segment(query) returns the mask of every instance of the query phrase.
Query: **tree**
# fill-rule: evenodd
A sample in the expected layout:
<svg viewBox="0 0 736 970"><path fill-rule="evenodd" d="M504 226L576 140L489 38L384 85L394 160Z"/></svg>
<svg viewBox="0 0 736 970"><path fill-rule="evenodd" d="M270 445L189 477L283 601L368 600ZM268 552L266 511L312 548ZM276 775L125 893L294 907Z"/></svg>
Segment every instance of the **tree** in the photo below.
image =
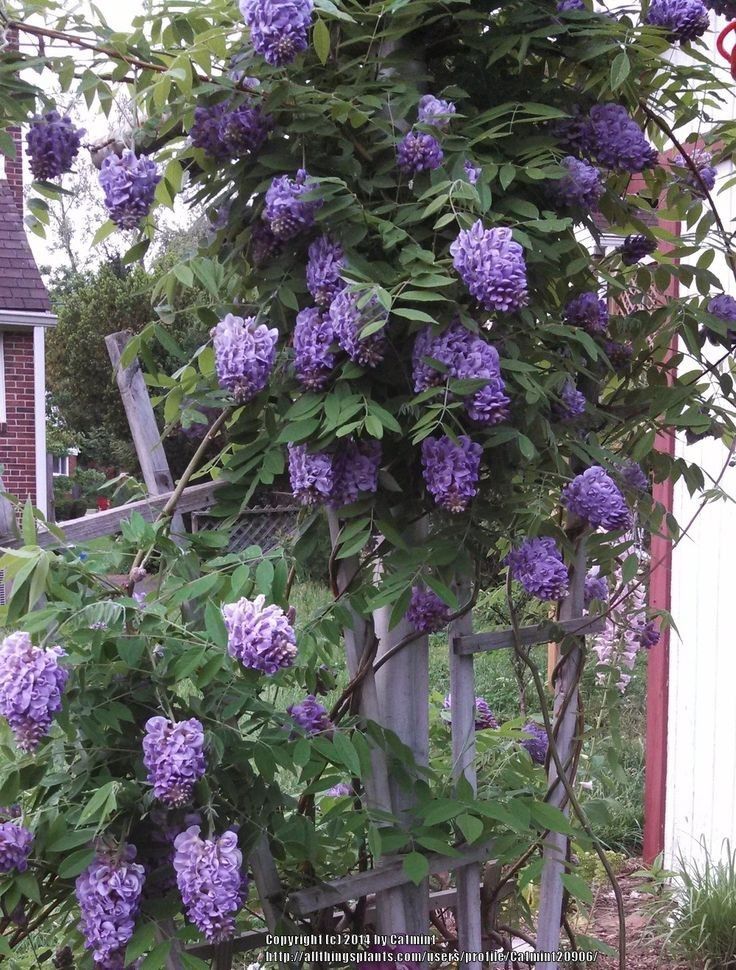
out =
<svg viewBox="0 0 736 970"><path fill-rule="evenodd" d="M120 958L121 937L100 941L98 884L116 875L130 882L123 943L130 936L144 881L128 845L147 853L176 832L176 883L163 907L145 900L131 950L152 950L156 934L146 924L173 913L183 939L181 911L210 940L231 934L241 901L241 853L257 862L265 838L290 889L366 867L397 852L416 887L378 895L376 926L386 932L427 931L427 852L496 837L498 858L515 871L544 846L543 940L556 950L563 892L581 892L550 851L568 835L570 806L578 842L599 847L567 777L579 749L550 738L550 779L514 753L503 784L489 783L487 799L474 799L466 751L428 744L427 631L468 612L480 582L490 588L518 579L528 594L580 612L587 568L632 579L632 507L646 529L662 528L663 515L624 458L644 462L649 475L703 485L700 470L655 451L655 432L668 424L708 431L713 416L734 432L730 384L702 351L703 332L730 349L732 306L707 301L721 288L706 259L688 263L695 242L733 258L730 239L712 203L704 164L686 149L681 164L656 150L684 148L678 133L703 117L717 86L706 57L673 64L670 43L690 41L707 28L706 10L695 0L682 23L666 23L653 1L645 23L563 4L397 2L285 3L275 19L269 0L244 0L245 40L229 6L168 3L121 39L66 18L67 42L93 51L94 66L78 82L104 108L114 83L130 84L145 120L135 135L140 154L109 162L106 232L141 223L141 237L126 257L140 260L157 233L150 205L171 206L179 193L212 213L213 235L161 277L156 299L202 288L197 313L215 338L175 374L159 378L167 422L189 407L219 403L229 439L217 463L221 514L237 514L259 486L269 487L288 468L293 492L307 507L302 531L323 506L333 535L329 566L335 604L294 628L288 604L302 543L293 550L211 557L196 539L184 556L167 535L167 517L152 525L133 517L119 540L89 564L33 547L4 561L15 581L7 623L50 643L62 635L73 663L62 714L33 762L10 758L1 798L29 787L42 890L82 909L86 942ZM610 318L600 288L619 304L679 279L696 282L698 295ZM315 698L323 665L345 645L350 683L329 714ZM10 120L33 110L38 91L6 70L0 100ZM602 259L590 255L582 230L597 238L596 207L627 242ZM584 653L574 637L559 668L567 697L575 699ZM679 242L648 223L659 204L693 231ZM76 844L76 829L106 837L59 864L54 847ZM536 664L515 635L517 653L536 676L538 707L549 727L547 698ZM142 609L129 595L148 569L157 574L155 595ZM96 576L124 566L131 582L113 594ZM561 700L556 725L576 733L575 700ZM28 878L8 881L6 906L36 889ZM72 58L54 55L43 62L73 85ZM680 375L676 337L693 359L694 373ZM336 805L327 793L341 777L353 797ZM651 617L635 616L640 643L654 639ZM275 684L309 696L285 709ZM197 808L201 828L185 827L180 801ZM707 136L725 152L732 150L728 126ZM202 862L218 892L213 908L202 881ZM171 878L169 853L149 864ZM472 726L476 712L453 708L452 716ZM162 964L167 944L152 951L148 967ZM45 589L45 610L25 615ZM20 30L43 35L45 29L21 20Z"/></svg>

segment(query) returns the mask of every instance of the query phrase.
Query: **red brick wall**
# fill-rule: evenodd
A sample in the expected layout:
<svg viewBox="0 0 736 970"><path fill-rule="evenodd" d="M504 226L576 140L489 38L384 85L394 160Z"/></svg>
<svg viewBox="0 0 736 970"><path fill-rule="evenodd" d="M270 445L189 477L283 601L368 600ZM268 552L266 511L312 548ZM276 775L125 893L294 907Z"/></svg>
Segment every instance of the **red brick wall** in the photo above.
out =
<svg viewBox="0 0 736 970"><path fill-rule="evenodd" d="M6 422L0 425L0 464L4 466L3 483L7 491L24 500L30 496L35 504L36 498L34 375L33 331L2 331L4 355L5 376Z"/></svg>

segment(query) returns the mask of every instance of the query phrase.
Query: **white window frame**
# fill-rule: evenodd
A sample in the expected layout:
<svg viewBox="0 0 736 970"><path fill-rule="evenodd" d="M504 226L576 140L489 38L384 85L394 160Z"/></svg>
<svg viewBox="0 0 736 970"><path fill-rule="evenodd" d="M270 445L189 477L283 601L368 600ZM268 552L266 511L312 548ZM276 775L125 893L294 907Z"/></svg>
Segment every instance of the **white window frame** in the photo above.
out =
<svg viewBox="0 0 736 970"><path fill-rule="evenodd" d="M6 387L5 368L3 331L0 330L0 424L5 423L7 419L6 400Z"/></svg>
<svg viewBox="0 0 736 970"><path fill-rule="evenodd" d="M69 477L69 454L61 456L53 455L52 458L52 467L53 469L52 473L54 477ZM57 472L53 466L56 461L62 461L65 465L65 470Z"/></svg>

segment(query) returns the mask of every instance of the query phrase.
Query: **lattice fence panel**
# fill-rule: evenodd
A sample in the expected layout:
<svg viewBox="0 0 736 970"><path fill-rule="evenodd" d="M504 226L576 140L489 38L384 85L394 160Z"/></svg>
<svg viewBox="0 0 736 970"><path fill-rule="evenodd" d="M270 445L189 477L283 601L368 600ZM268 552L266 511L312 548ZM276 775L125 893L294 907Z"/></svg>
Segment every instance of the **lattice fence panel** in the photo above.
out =
<svg viewBox="0 0 736 970"><path fill-rule="evenodd" d="M291 538L296 529L298 515L301 510L299 506L281 505L279 506L256 506L245 511L232 526L228 548L231 553L241 551L251 546L256 545L267 551ZM222 520L204 513L193 513L192 518L193 531L212 531L223 527Z"/></svg>

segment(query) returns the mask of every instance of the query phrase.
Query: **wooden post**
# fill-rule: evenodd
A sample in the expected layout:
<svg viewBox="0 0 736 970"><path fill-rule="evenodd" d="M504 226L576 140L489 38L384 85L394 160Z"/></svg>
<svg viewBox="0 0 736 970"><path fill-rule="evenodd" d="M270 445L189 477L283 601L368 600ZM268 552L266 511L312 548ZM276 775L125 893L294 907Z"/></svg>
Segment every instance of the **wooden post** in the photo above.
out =
<svg viewBox="0 0 736 970"><path fill-rule="evenodd" d="M566 866L568 837L561 833L550 832L545 839L540 890L540 902L536 948L540 951L556 952L559 948L564 890L562 879ZM578 680L583 658L583 640L577 639L574 645L565 656L565 660L559 670L555 686L554 709L554 727L559 758L563 766L568 764L575 744L579 706ZM586 572L586 543L584 537L579 540L573 564L570 591L560 609L561 622L581 615L584 607L584 584ZM564 786L557 781L558 775L554 762L550 761L548 772L549 786L555 786L548 803L569 812ZM560 964L554 960L538 964L538 970L558 970ZM574 784L574 777L568 776L569 783Z"/></svg>
<svg viewBox="0 0 736 970"><path fill-rule="evenodd" d="M56 519L55 508L54 483L53 466L53 456L49 453L46 460L47 464L46 470L47 488L47 507L46 516L48 522L55 523Z"/></svg>
<svg viewBox="0 0 736 970"><path fill-rule="evenodd" d="M429 749L429 658L428 637L424 635L415 639L381 667L376 676L376 684L382 725L395 733L411 751L417 765L428 765ZM405 923L402 927L398 925L399 914L392 912L387 918L387 926L379 911L377 925L379 933L394 933L427 934L429 926L428 916L429 880L425 880L418 886L407 884L399 890L403 900ZM416 630L404 617L390 630L391 605L374 612L374 620L378 644L378 659ZM397 816L410 815L416 800L413 791L399 780L389 775L392 809ZM427 519L422 519L407 531L405 537L410 548L420 545L425 541L428 527Z"/></svg>
<svg viewBox="0 0 736 970"><path fill-rule="evenodd" d="M283 917L283 908L285 895L269 845L267 836L263 834L252 850L248 860L253 871L263 917L269 930L273 932L278 926Z"/></svg>
<svg viewBox="0 0 736 970"><path fill-rule="evenodd" d="M138 360L125 367L120 366L122 354L132 335L129 331L123 331L106 336L105 340L123 402L144 480L150 494L155 496L173 489L174 484L159 432L150 398ZM171 522L172 537L180 543L184 540L185 530L181 515L175 512Z"/></svg>
<svg viewBox="0 0 736 970"><path fill-rule="evenodd" d="M473 620L471 610L449 625L449 664L450 672L453 779L456 783L464 777L475 793L477 789L475 762L475 687L473 654L460 655L452 648L455 636L472 635ZM458 869L456 873L457 898L456 919L459 953L482 952L482 923L480 882L481 866L477 862ZM456 584L456 591L461 604L467 601L469 594L469 584L465 581ZM481 970L482 962L473 960L461 963L468 970Z"/></svg>

